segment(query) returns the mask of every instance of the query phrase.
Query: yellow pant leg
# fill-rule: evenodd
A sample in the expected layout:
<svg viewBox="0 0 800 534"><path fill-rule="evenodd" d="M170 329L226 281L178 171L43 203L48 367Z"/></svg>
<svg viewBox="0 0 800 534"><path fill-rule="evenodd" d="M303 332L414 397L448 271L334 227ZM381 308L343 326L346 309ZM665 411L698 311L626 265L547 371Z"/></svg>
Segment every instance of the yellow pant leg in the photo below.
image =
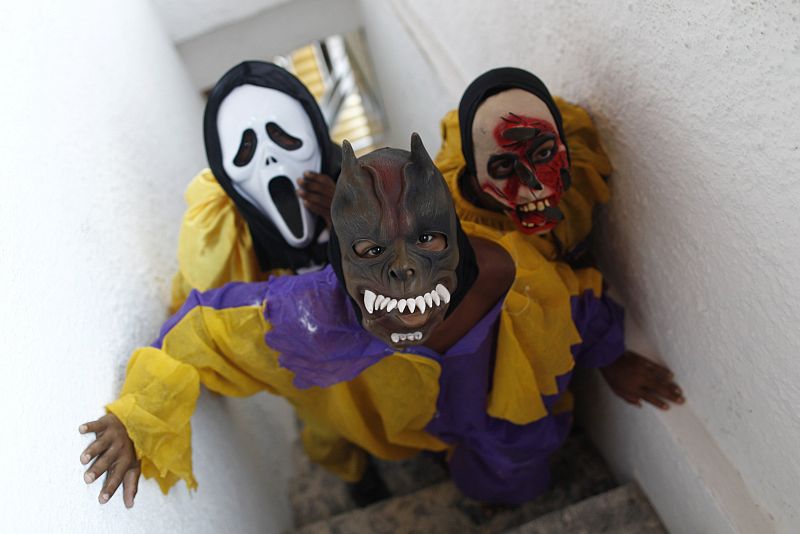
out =
<svg viewBox="0 0 800 534"><path fill-rule="evenodd" d="M304 448L311 460L348 482L356 482L361 479L366 468L367 462L367 454L364 450L335 433L318 425L306 424L301 435Z"/></svg>

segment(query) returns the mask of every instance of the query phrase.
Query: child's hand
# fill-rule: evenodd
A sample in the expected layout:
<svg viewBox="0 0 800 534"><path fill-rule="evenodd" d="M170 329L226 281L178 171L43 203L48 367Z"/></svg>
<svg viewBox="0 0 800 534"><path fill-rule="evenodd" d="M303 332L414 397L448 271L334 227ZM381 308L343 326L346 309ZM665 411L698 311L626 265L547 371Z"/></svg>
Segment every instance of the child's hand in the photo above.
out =
<svg viewBox="0 0 800 534"><path fill-rule="evenodd" d="M629 403L640 406L642 399L663 410L667 410L669 406L664 399L681 405L685 402L681 390L677 384L673 382L673 374L665 367L631 351L627 351L611 365L600 369L603 376L614 393Z"/></svg>
<svg viewBox="0 0 800 534"><path fill-rule="evenodd" d="M297 180L299 186L298 195L303 201L304 205L313 213L322 217L330 228L331 224L330 208L335 189L335 183L332 178L327 175L309 171L304 173L304 177Z"/></svg>
<svg viewBox="0 0 800 534"><path fill-rule="evenodd" d="M126 507L131 508L137 492L138 483L141 470L139 461L136 456L133 443L129 437L125 428L118 418L112 414L108 414L97 420L83 424L78 428L81 435L93 431L96 435L96 440L85 449L80 458L81 463L85 465L97 456L97 459L84 475L84 479L87 484L91 484L104 473L108 473L99 497L99 502L104 505L112 496L121 483L123 484L123 499Z"/></svg>

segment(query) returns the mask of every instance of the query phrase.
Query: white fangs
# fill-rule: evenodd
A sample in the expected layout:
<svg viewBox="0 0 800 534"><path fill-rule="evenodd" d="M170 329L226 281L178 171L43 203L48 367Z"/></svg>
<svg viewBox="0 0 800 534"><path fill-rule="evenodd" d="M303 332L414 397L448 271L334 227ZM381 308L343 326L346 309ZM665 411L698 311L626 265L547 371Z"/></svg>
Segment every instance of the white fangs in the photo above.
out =
<svg viewBox="0 0 800 534"><path fill-rule="evenodd" d="M369 290L365 290L364 297L364 304L366 309L368 313L372 314L374 309L373 307L376 299L376 294Z"/></svg>
<svg viewBox="0 0 800 534"><path fill-rule="evenodd" d="M441 297L445 304L449 303L450 299L450 294L448 290L441 284L437 284L435 290Z"/></svg>
<svg viewBox="0 0 800 534"><path fill-rule="evenodd" d="M392 333L390 337L392 342L396 344L401 341L418 341L422 339L422 333L418 331L411 333Z"/></svg>
<svg viewBox="0 0 800 534"><path fill-rule="evenodd" d="M425 312L426 307L426 303L423 297L419 296L414 299L416 300L415 301L416 305L420 312L420 314L424 314Z"/></svg>
<svg viewBox="0 0 800 534"><path fill-rule="evenodd" d="M450 293L443 284L437 284L435 289L427 293L414 297L409 297L400 299L396 299L378 294L370 290L364 290L364 296L363 298L365 310L370 314L384 309L386 313L392 312L396 308L400 314L408 309L408 313L413 313L417 310L420 314L424 314L427 310L435 307L439 307L442 303L447 304L450 300Z"/></svg>

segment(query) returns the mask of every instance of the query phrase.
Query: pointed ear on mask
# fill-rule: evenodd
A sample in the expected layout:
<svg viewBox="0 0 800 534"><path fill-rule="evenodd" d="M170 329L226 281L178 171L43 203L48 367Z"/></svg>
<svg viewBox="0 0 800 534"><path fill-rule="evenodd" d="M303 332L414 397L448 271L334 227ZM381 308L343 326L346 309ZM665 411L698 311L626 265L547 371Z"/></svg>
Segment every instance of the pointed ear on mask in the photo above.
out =
<svg viewBox="0 0 800 534"><path fill-rule="evenodd" d="M348 140L344 140L342 146L342 162L340 175L337 181L334 195L331 206L331 214L334 221L341 212L348 206L352 204L358 196L360 191L367 187L372 187L372 181L370 175L358 162L353 149Z"/></svg>
<svg viewBox="0 0 800 534"><path fill-rule="evenodd" d="M342 147L342 163L341 172L337 184L342 183L345 189L356 188L356 189L364 187L371 181L371 176L358 162L353 149L348 140L344 140Z"/></svg>
<svg viewBox="0 0 800 534"><path fill-rule="evenodd" d="M413 179L415 188L432 193L437 192L441 192L449 196L446 183L426 150L419 134L414 132L411 137L411 160L404 172L406 180Z"/></svg>

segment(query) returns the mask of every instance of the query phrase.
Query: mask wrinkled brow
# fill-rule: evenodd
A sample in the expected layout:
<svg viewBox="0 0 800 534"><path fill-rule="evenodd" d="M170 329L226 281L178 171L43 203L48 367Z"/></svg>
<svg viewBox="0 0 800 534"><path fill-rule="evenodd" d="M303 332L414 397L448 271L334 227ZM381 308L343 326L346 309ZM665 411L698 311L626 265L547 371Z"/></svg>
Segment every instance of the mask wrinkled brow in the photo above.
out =
<svg viewBox="0 0 800 534"><path fill-rule="evenodd" d="M331 207L331 214L338 232L344 236L355 232L364 233L368 236L375 231L377 219L383 210L380 194L376 189L377 181L373 173L356 159L353 149L349 142L344 140L342 150L342 169L336 187Z"/></svg>

